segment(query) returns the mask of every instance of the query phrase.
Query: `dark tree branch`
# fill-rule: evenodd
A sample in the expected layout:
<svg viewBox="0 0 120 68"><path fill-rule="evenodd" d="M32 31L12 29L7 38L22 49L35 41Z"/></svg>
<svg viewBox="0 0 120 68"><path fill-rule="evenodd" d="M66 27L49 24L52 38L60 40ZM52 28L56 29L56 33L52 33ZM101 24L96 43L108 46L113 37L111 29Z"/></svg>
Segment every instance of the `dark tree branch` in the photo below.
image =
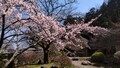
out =
<svg viewBox="0 0 120 68"><path fill-rule="evenodd" d="M0 49L2 46L4 41L4 37L5 29L4 30L5 26L5 15L2 15L2 22L3 20L2 24L2 28L0 41Z"/></svg>
<svg viewBox="0 0 120 68"><path fill-rule="evenodd" d="M23 35L25 34L14 34L12 35L6 36L4 39L4 40L8 38L14 36L18 36Z"/></svg>
<svg viewBox="0 0 120 68"><path fill-rule="evenodd" d="M5 30L11 26L22 20L30 20L30 18L26 18L28 19L24 19L18 20L14 22L11 22L13 23L4 28Z"/></svg>

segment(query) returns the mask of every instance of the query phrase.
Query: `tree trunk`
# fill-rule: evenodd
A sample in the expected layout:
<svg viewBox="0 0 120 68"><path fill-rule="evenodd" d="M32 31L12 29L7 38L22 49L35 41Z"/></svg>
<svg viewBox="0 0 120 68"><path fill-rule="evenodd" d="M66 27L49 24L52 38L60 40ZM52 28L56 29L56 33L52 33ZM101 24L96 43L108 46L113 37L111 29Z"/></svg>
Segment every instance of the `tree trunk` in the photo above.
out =
<svg viewBox="0 0 120 68"><path fill-rule="evenodd" d="M10 59L10 60L7 61L5 65L5 68L13 68L14 64L14 61L13 61L17 55L18 54L14 54Z"/></svg>
<svg viewBox="0 0 120 68"><path fill-rule="evenodd" d="M0 41L0 49L2 46L4 41L4 37L5 27L5 15L2 15L2 28Z"/></svg>
<svg viewBox="0 0 120 68"><path fill-rule="evenodd" d="M47 49L43 49L44 53L44 57L43 61L44 59L44 64L47 64L48 62L48 54L49 50Z"/></svg>
<svg viewBox="0 0 120 68"><path fill-rule="evenodd" d="M18 53L16 51L11 58L6 62L5 67L6 68L14 68L15 64L14 65L14 60L18 55Z"/></svg>
<svg viewBox="0 0 120 68"><path fill-rule="evenodd" d="M20 52L16 51L13 55L8 61L7 63L6 61L5 68L13 68L15 67L10 64L15 64L13 62L15 58L21 54L25 51L29 49L31 46L29 46L29 47L24 49L21 51ZM11 66L13 67L9 67L9 65Z"/></svg>

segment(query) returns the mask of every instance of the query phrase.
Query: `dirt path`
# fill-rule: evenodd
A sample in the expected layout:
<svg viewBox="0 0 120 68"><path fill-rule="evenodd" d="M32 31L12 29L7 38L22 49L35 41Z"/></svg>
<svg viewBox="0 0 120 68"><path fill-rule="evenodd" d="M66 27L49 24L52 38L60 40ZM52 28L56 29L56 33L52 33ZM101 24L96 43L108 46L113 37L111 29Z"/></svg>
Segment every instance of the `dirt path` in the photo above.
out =
<svg viewBox="0 0 120 68"><path fill-rule="evenodd" d="M88 60L84 60L86 59L82 57L75 57L79 59L78 61L72 61L72 62L76 67L77 68L105 68L101 66L102 67L97 67L89 65L81 65L82 62L86 62ZM70 59L72 59L71 57ZM83 60L82 61L82 59L83 59Z"/></svg>
<svg viewBox="0 0 120 68"><path fill-rule="evenodd" d="M72 62L76 67L77 68L105 68L103 67L98 67L87 65L82 65L80 64L84 61L72 61Z"/></svg>

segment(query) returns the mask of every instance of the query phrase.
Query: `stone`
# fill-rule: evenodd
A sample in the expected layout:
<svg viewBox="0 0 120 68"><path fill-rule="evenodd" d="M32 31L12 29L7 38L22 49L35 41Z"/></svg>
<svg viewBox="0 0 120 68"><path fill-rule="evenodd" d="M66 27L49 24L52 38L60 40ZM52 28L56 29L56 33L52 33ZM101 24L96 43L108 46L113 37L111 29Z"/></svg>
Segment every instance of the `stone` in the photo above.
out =
<svg viewBox="0 0 120 68"><path fill-rule="evenodd" d="M41 66L41 68L46 68L43 66Z"/></svg>
<svg viewBox="0 0 120 68"><path fill-rule="evenodd" d="M84 61L80 64L85 65L92 65L92 63L88 61Z"/></svg>
<svg viewBox="0 0 120 68"><path fill-rule="evenodd" d="M78 61L78 58L72 58L73 61Z"/></svg>
<svg viewBox="0 0 120 68"><path fill-rule="evenodd" d="M115 53L114 56L114 63L116 64L120 64L120 51L119 51Z"/></svg>
<svg viewBox="0 0 120 68"><path fill-rule="evenodd" d="M56 66L51 66L51 68L59 68Z"/></svg>

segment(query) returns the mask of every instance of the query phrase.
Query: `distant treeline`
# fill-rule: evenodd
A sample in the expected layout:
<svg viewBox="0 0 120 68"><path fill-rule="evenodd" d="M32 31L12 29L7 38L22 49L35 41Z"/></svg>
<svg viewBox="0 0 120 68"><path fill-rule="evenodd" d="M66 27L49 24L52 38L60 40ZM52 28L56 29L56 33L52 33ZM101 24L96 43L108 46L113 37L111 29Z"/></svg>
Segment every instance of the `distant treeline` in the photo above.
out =
<svg viewBox="0 0 120 68"><path fill-rule="evenodd" d="M103 27L110 28L115 26L115 24L118 24L120 20L120 0L108 0L107 4L106 2L103 3L99 9L94 8L94 7L90 9L91 10L87 13L86 13L85 17L85 21L86 23L91 20L91 19L96 17L97 16L102 13L102 16L97 20L93 23L90 25L95 26L99 26Z"/></svg>

